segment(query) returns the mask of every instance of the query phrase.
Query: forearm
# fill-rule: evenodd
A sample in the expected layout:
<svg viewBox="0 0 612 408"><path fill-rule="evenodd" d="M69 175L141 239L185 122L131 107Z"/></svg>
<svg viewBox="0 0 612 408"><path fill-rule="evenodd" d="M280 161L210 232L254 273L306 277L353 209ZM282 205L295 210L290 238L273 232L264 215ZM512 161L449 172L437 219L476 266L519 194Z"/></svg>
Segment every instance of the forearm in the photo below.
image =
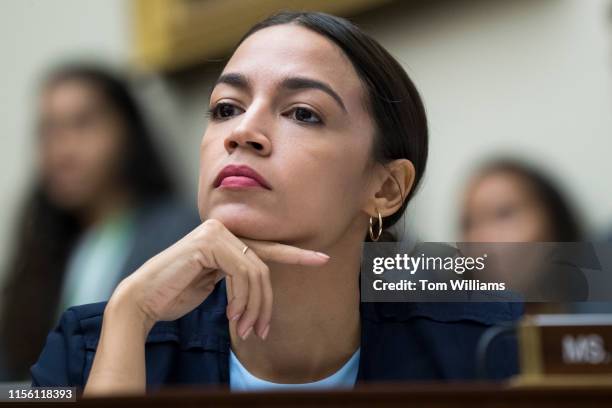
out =
<svg viewBox="0 0 612 408"><path fill-rule="evenodd" d="M84 396L116 394L144 394L146 389L145 340L150 329L150 325L130 302L129 296L114 296L109 302L104 313L101 335L92 367L84 392Z"/></svg>

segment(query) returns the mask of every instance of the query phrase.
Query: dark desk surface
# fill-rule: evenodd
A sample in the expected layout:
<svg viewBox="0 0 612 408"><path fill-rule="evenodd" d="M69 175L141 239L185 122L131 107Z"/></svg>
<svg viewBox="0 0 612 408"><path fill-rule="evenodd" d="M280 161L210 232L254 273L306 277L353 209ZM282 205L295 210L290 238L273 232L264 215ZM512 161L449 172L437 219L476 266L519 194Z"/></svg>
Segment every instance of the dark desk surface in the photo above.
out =
<svg viewBox="0 0 612 408"><path fill-rule="evenodd" d="M561 408L568 407L612 407L612 387L592 386L568 387L539 387L519 388L499 384L471 383L421 384L411 383L405 384L371 385L361 386L351 391L261 393L232 393L217 389L169 389L147 397L117 397L81 400L86 406L119 408L126 407L258 407L308 407L312 406L321 407L348 406L352 408L361 407L398 407L402 406L435 408L442 407L513 407Z"/></svg>

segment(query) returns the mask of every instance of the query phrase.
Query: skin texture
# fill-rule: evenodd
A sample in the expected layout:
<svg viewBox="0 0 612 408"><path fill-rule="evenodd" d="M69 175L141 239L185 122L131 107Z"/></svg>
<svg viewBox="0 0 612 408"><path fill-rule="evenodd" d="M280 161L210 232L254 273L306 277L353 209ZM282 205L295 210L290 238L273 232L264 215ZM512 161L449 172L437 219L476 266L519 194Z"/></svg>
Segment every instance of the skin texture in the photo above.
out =
<svg viewBox="0 0 612 408"><path fill-rule="evenodd" d="M44 187L51 200L60 208L81 213L85 221L94 221L100 218L113 207L117 207L125 198L125 191L117 184L118 176L116 172L124 141L123 128L120 120L107 106L99 94L92 86L77 80L67 80L48 87L43 93L40 101L39 138L37 149L37 160Z"/></svg>
<svg viewBox="0 0 612 408"><path fill-rule="evenodd" d="M462 225L463 240L471 242L535 242L551 240L551 230L549 217L528 184L519 176L506 172L496 172L477 178L468 189L464 201L464 209Z"/></svg>
<svg viewBox="0 0 612 408"><path fill-rule="evenodd" d="M399 209L414 180L414 166L405 158L381 165L372 161L370 153L374 135L373 121L367 110L364 88L350 63L338 47L320 35L297 25L281 25L260 30L248 38L234 53L221 75L241 75L249 87L218 83L211 94L212 117L202 141L198 206L203 223L180 241L152 259L120 284L105 310L101 340L84 394L89 395L121 392L144 393L144 339L155 321L176 319L192 310L209 294L217 280L226 278L228 291L231 347L246 368L257 377L275 382L300 383L321 379L338 370L359 347L360 326L358 281L361 252L370 216L388 216ZM218 173L227 164L247 164L267 180L271 188L226 189L213 187ZM333 97L318 89L289 89L278 85L296 75L325 83L342 99L342 108ZM311 124L321 118L322 124ZM243 253L245 244L251 249Z"/></svg>

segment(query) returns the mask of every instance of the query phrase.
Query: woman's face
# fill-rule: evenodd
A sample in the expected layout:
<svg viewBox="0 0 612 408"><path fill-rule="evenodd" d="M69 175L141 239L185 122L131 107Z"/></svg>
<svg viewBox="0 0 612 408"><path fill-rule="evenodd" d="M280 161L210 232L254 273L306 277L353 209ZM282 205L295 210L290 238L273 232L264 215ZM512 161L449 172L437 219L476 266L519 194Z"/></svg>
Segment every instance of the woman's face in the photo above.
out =
<svg viewBox="0 0 612 408"><path fill-rule="evenodd" d="M210 100L212 115L201 144L198 203L201 219L214 218L220 220L236 235L256 239L324 247L333 243L349 231L364 235L367 216L363 210L367 200L374 128L366 107L364 89L351 63L339 48L324 37L300 26L288 24L266 28L253 34L242 43L230 59L213 90ZM264 186L254 182L247 174L231 169L219 178L219 174L227 165L248 166L265 179Z"/></svg>
<svg viewBox="0 0 612 408"><path fill-rule="evenodd" d="M537 198L531 188L522 177L509 172L497 171L483 176L477 179L468 190L463 206L464 210L462 222L462 239L467 242L535 242L552 240L552 234L548 216L544 207Z"/></svg>
<svg viewBox="0 0 612 408"><path fill-rule="evenodd" d="M52 85L44 91L41 97L38 158L44 188L51 199L58 206L69 209L79 209L89 206L113 188L116 181L116 172L123 142L123 130L118 116L107 107L98 91L92 86L83 81L74 79L62 81Z"/></svg>

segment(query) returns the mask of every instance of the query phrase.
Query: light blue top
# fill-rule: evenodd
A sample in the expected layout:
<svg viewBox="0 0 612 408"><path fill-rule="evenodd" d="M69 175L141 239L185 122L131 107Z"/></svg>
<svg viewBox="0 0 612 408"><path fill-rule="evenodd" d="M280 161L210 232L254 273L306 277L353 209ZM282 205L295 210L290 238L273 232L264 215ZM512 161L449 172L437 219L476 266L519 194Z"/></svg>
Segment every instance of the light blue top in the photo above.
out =
<svg viewBox="0 0 612 408"><path fill-rule="evenodd" d="M272 391L295 390L317 390L324 389L353 388L357 379L360 357L360 349L357 349L353 356L335 373L328 377L315 382L296 384L284 384L271 382L257 378L247 371L235 355L230 349L230 360L229 364L230 378L230 391L264 391L268 390Z"/></svg>
<svg viewBox="0 0 612 408"><path fill-rule="evenodd" d="M113 291L122 271L123 266L132 248L134 231L134 213L128 210L114 215L86 231L79 239L68 261L59 308L59 313L71 306L97 302L108 300Z"/></svg>

